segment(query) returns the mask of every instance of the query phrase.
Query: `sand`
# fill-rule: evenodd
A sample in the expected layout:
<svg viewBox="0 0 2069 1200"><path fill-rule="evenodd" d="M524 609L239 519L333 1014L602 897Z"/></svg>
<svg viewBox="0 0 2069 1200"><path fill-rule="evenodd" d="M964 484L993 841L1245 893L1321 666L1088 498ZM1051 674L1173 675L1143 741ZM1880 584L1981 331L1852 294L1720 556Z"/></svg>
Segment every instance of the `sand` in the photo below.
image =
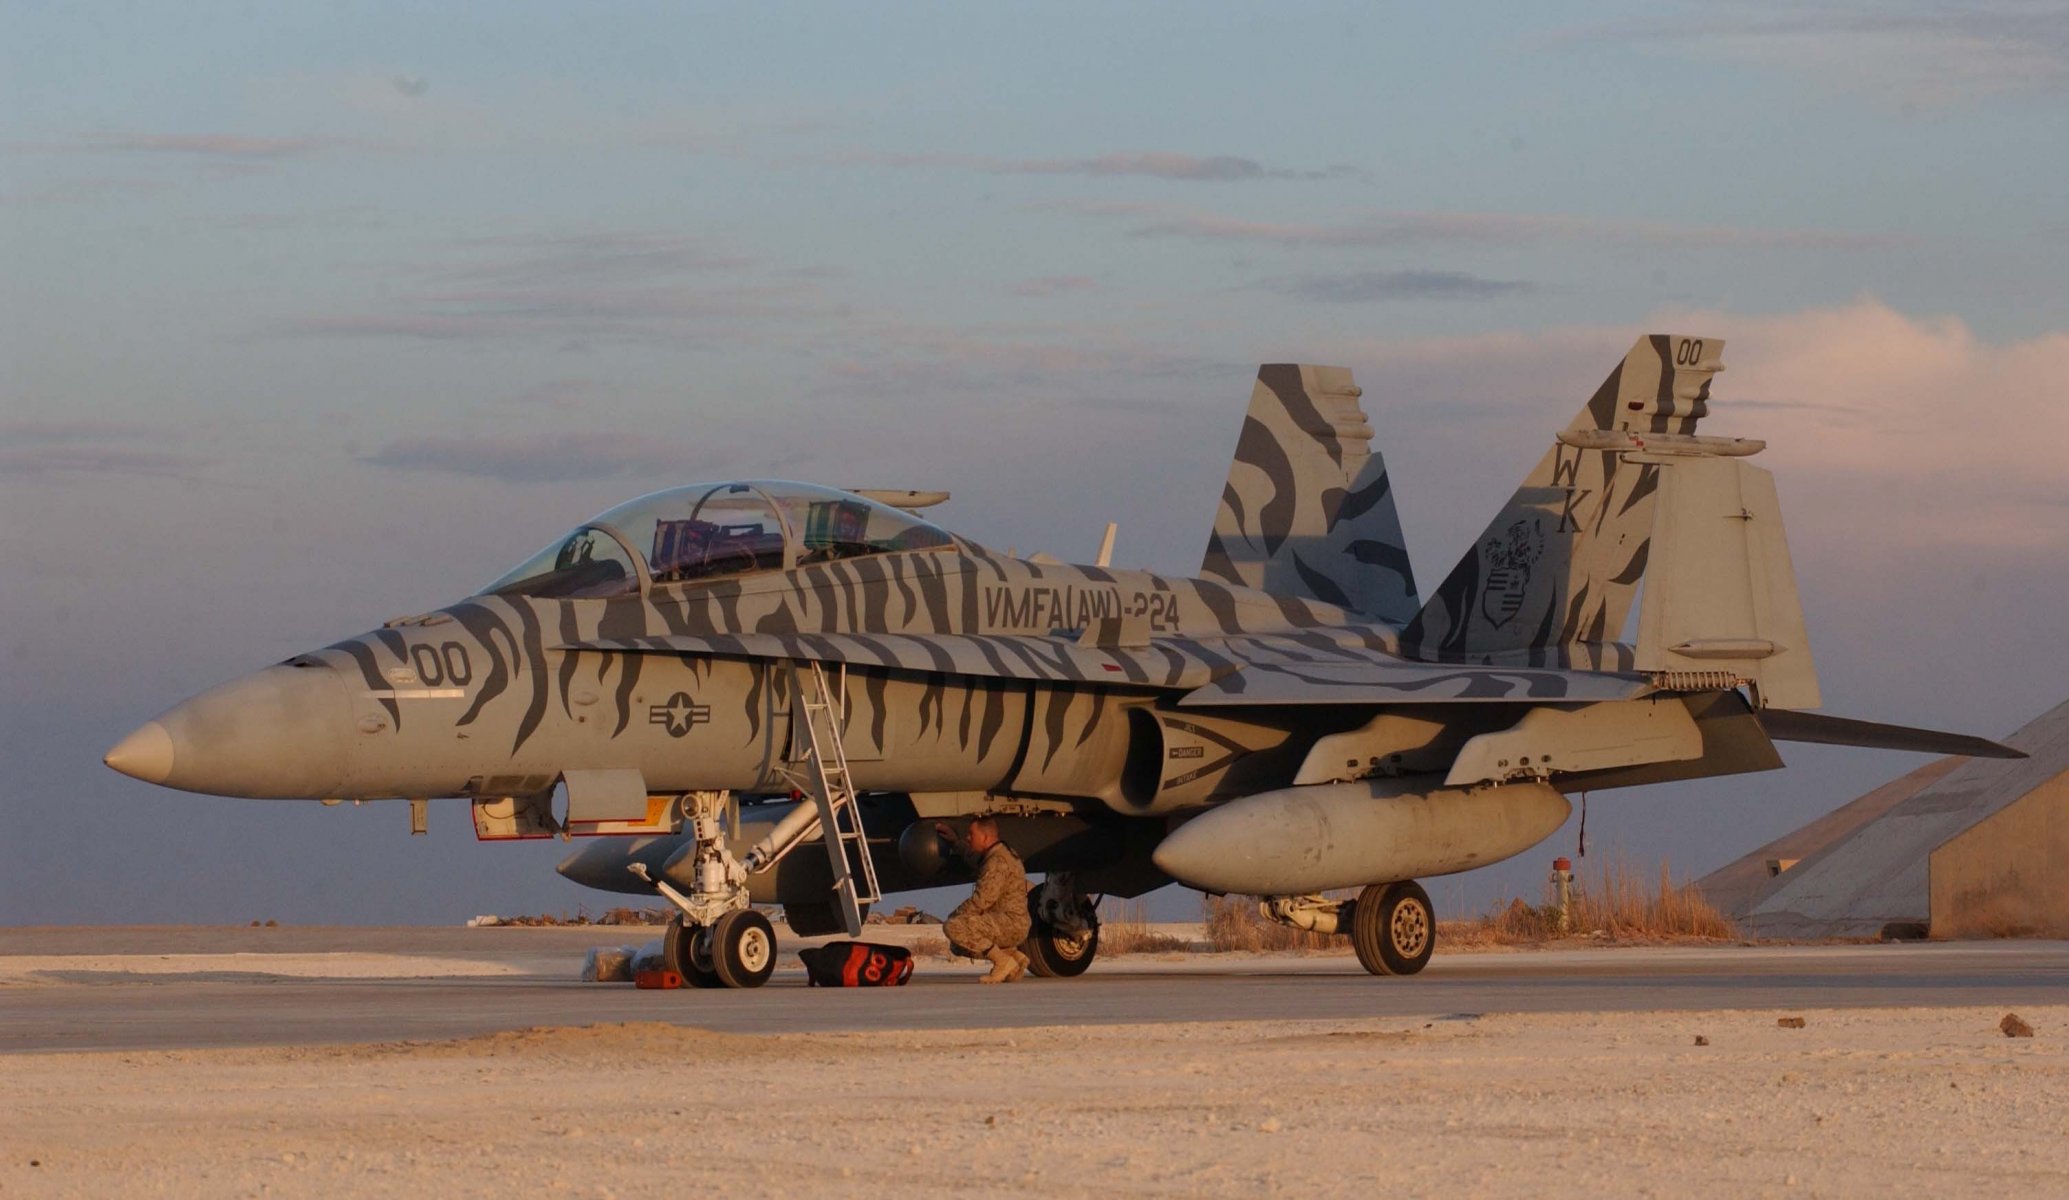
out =
<svg viewBox="0 0 2069 1200"><path fill-rule="evenodd" d="M2036 1037L2004 1038L1998 1009L1499 1015L1351 1021L752 1036L647 1024L533 1030L438 1043L301 1048L10 1055L0 1059L0 1195L657 1195L695 1187L708 1195L1020 1195L1869 1196L2069 1196L2069 1006L2023 1009ZM1780 1015L1803 1016L1803 1029L1778 1028Z"/></svg>
<svg viewBox="0 0 2069 1200"><path fill-rule="evenodd" d="M432 956L352 952L325 953L136 954L113 956L101 954L0 956L0 986L132 981L135 976L234 979L294 978L303 979L385 979L519 976L524 969L507 963Z"/></svg>

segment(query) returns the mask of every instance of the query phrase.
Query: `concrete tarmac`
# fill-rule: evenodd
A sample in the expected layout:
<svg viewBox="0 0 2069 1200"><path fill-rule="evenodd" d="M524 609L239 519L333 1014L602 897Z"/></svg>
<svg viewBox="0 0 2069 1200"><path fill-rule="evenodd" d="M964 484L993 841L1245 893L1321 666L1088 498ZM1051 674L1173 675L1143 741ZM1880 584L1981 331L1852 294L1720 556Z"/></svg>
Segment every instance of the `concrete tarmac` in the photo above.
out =
<svg viewBox="0 0 2069 1200"><path fill-rule="evenodd" d="M657 1020L737 1033L1099 1025L1177 1021L1272 1021L1380 1016L1436 1018L1480 1013L2044 1005L2069 1003L2069 942L1567 949L1443 954L1416 978L1378 980L1344 956L1163 955L1104 958L1081 978L980 987L974 968L924 960L908 988L811 990L791 954L771 984L757 991L641 991L626 985L585 984L575 979L586 946L641 941L652 931L613 929L395 930L79 930L0 930L0 954L13 982L0 986L0 1052L164 1048L432 1040L529 1027ZM278 954L390 954L507 965L507 975L397 978L282 977L238 958L239 971L204 969L141 974L124 967L163 954L238 954L253 944ZM39 956L65 969L34 970ZM81 970L78 955L104 954Z"/></svg>

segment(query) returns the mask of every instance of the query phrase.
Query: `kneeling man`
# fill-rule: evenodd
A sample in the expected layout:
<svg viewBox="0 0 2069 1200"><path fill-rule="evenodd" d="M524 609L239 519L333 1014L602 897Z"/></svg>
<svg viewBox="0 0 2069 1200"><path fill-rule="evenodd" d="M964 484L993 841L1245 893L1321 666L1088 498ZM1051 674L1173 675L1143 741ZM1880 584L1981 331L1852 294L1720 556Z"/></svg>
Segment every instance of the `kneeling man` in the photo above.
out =
<svg viewBox="0 0 2069 1200"><path fill-rule="evenodd" d="M1022 862L1012 850L1000 841L996 822L990 815L981 815L970 821L962 852L973 864L978 875L972 895L949 915L943 926L953 950L966 956L988 958L994 966L982 980L986 984L1018 981L1031 961L1017 948L1030 934L1031 922L1026 899L1030 886ZM956 840L952 827L937 822L936 834L951 844Z"/></svg>

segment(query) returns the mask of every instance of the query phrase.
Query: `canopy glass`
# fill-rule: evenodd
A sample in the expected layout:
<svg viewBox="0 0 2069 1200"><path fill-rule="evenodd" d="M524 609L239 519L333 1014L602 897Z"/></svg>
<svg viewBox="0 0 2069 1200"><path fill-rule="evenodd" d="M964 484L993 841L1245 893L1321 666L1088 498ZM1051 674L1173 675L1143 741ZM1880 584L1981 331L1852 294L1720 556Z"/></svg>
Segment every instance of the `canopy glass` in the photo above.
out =
<svg viewBox="0 0 2069 1200"><path fill-rule="evenodd" d="M588 598L637 593L644 585L665 586L874 554L946 548L954 543L950 534L908 512L851 493L814 485L773 480L687 485L647 495L614 508L559 539L490 585L485 593L565 598Z"/></svg>

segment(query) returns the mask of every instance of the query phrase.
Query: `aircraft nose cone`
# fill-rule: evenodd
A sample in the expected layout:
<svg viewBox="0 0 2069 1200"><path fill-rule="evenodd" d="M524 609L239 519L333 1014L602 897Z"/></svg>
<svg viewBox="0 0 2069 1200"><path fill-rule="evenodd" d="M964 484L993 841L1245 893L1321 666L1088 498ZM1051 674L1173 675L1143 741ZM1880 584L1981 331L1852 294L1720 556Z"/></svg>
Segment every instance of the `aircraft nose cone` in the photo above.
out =
<svg viewBox="0 0 2069 1200"><path fill-rule="evenodd" d="M255 798L318 799L339 795L345 784L354 725L351 692L334 669L279 665L206 691L172 708L109 753L107 764L143 780L190 792Z"/></svg>
<svg viewBox="0 0 2069 1200"><path fill-rule="evenodd" d="M162 784L172 773L176 750L171 737L164 725L152 720L126 736L104 756L104 763L112 769L147 783Z"/></svg>

